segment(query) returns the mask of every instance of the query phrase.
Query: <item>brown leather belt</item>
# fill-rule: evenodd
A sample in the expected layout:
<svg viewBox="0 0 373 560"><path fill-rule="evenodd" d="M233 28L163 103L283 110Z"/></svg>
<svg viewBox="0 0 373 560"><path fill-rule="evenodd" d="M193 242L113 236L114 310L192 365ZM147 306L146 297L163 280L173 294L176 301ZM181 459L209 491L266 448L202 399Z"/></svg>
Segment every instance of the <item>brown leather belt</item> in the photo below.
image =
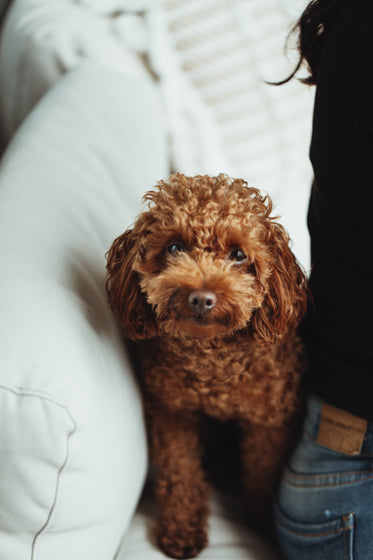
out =
<svg viewBox="0 0 373 560"><path fill-rule="evenodd" d="M317 441L321 444L333 450L345 453L351 455L356 455L361 453L362 447L366 436L367 426L367 421L341 409L334 407L328 404L322 403L321 418Z"/></svg>

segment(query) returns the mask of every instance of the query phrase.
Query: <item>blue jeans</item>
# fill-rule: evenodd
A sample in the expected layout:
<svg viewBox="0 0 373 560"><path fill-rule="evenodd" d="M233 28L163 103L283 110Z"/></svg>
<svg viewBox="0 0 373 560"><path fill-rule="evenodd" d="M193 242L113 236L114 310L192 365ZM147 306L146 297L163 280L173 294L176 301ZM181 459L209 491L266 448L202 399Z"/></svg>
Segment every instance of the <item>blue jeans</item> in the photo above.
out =
<svg viewBox="0 0 373 560"><path fill-rule="evenodd" d="M302 436L289 462L279 489L276 506L276 521L279 543L286 560L373 560L373 422L368 422L348 414L346 422L344 412L334 408L313 397L308 399L308 407Z"/></svg>

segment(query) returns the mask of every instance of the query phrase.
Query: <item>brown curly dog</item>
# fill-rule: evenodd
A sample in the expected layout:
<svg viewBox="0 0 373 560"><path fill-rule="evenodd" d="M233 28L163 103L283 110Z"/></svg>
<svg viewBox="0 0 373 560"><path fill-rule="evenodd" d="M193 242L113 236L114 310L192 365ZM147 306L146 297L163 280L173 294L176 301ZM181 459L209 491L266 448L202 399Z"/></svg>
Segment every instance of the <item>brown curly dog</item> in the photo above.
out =
<svg viewBox="0 0 373 560"><path fill-rule="evenodd" d="M294 419L299 407L299 385L302 367L302 348L295 330L305 310L307 295L305 278L289 247L289 238L284 229L271 216L272 202L240 179L230 179L226 175L189 177L174 173L166 182L160 181L156 189L144 195L149 207L138 218L133 227L115 240L108 254L107 290L110 302L128 337L141 342L137 346L141 367L145 406L149 433L151 460L156 466L156 492L158 507L157 542L166 555L176 558L192 558L207 544L207 524L209 487L203 467L199 425L201 413L223 420L238 420L242 433L241 449L249 504L257 520L268 512L293 430Z"/></svg>

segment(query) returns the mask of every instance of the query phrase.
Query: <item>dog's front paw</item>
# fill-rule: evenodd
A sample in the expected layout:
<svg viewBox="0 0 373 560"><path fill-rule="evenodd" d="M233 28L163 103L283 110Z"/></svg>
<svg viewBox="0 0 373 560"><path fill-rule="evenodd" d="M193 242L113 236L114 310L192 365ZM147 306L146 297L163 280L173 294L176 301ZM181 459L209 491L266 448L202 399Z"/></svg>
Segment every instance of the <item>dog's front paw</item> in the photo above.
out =
<svg viewBox="0 0 373 560"><path fill-rule="evenodd" d="M167 527L163 524L158 527L157 532L157 541L160 548L167 556L177 559L187 559L196 557L207 544L207 534L204 527L195 527L185 524L176 524L174 521L167 524Z"/></svg>

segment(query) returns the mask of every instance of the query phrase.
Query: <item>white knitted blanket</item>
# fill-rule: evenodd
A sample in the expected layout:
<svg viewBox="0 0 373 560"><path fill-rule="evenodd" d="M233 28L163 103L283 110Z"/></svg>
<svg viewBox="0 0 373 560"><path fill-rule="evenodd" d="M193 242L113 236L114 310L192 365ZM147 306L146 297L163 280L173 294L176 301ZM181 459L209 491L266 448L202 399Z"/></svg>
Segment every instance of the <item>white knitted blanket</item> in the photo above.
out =
<svg viewBox="0 0 373 560"><path fill-rule="evenodd" d="M285 55L285 43L289 30L305 6L305 0L79 0L85 5L111 19L113 30L126 47L136 52L145 59L153 77L158 81L163 97L170 139L173 169L187 174L224 172L245 178L251 186L256 186L270 193L284 222L298 246L298 257L308 266L308 247L305 213L311 175L308 159L313 91L295 80L281 87L272 86L265 82L280 80L289 74L298 58L294 50Z"/></svg>

